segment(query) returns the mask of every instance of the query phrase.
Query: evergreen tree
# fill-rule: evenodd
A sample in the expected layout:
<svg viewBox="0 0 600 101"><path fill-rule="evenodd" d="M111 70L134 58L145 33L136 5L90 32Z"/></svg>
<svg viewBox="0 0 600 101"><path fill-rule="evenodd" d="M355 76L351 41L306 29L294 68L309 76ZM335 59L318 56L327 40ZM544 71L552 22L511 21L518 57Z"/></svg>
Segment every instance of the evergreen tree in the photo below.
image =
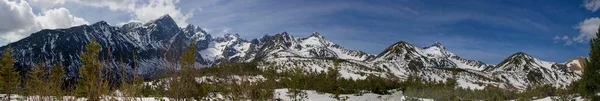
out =
<svg viewBox="0 0 600 101"><path fill-rule="evenodd" d="M304 72L296 63L295 66L292 70L291 73L291 79L289 83L288 87L290 87L287 93L288 93L287 97L288 96L294 101L304 101L308 97L306 92L302 90L305 86L305 77Z"/></svg>
<svg viewBox="0 0 600 101"><path fill-rule="evenodd" d="M12 53L13 51L11 47L9 45L4 51L2 56L0 59L0 87L1 93L7 94L9 100L11 95L12 94L18 93L18 85L20 84L19 75L18 73L13 66L15 61L16 60L12 59Z"/></svg>
<svg viewBox="0 0 600 101"><path fill-rule="evenodd" d="M185 52L182 55L179 61L179 65L180 69L179 71L179 75L177 75L171 79L170 90L169 88L172 97L176 99L187 99L191 98L199 100L201 98L209 94L206 87L198 83L195 78L196 78L195 72L196 70L195 66L196 60L196 52L197 46L195 42L192 42Z"/></svg>
<svg viewBox="0 0 600 101"><path fill-rule="evenodd" d="M64 79L65 72L61 62L60 61L56 63L51 69L50 75L48 79L48 86L50 86L46 89L49 89L49 93L50 95L55 97L59 100L62 100L62 98L64 95L65 94L62 88L64 81L63 77Z"/></svg>
<svg viewBox="0 0 600 101"><path fill-rule="evenodd" d="M597 101L595 100L600 100L600 98L597 94L600 89L600 76L599 72L600 68L600 39L596 38L592 38L594 39L590 40L590 45L591 49L589 54L590 56L588 60L584 69L583 74L581 81L581 87L580 94L585 97L589 98L592 100ZM600 32L596 32L596 36L600 36Z"/></svg>
<svg viewBox="0 0 600 101"><path fill-rule="evenodd" d="M78 79L77 83L76 92L78 97L85 97L89 100L96 101L100 100L101 96L106 93L108 92L108 84L105 79L101 78L103 77L103 70L100 63L102 63L98 60L98 56L100 51L100 44L98 43L93 39L84 47L86 48L86 52L85 53L81 53L80 55L82 66L79 71L82 77Z"/></svg>
<svg viewBox="0 0 600 101"><path fill-rule="evenodd" d="M25 91L26 95L31 96L37 96L36 99L31 99L34 100L43 100L42 97L48 95L45 95L49 92L46 92L47 90L46 80L44 80L44 67L42 63L40 63L40 64L33 67L32 67L31 71L27 73L27 79L25 88L26 92Z"/></svg>
<svg viewBox="0 0 600 101"><path fill-rule="evenodd" d="M328 68L327 75L327 80L325 80L331 82L327 85L331 86L328 88L331 89L332 92L334 92L333 95L334 93L333 97L338 100L340 100L340 87L338 83L339 83L339 79L340 75L339 71L340 69L340 63L339 59L334 59L333 61L334 67L330 68Z"/></svg>

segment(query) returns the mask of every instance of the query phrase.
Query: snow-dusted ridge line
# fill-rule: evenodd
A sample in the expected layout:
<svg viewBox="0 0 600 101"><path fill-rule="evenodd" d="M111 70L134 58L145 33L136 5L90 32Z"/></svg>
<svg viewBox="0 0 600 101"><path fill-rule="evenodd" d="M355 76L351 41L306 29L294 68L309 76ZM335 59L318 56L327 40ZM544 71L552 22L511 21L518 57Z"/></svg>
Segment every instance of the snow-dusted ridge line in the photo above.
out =
<svg viewBox="0 0 600 101"><path fill-rule="evenodd" d="M415 75L429 81L445 81L450 78L456 78L463 87L478 89L486 85L492 85L510 89L520 90L532 86L543 84L551 84L557 86L563 86L579 78L582 72L567 67L575 65L582 65L574 62L568 64L542 61L524 53L517 53L509 57L503 62L497 65L487 64L481 61L465 59L451 52L439 42L430 46L421 48L402 41L395 43L377 55L373 55L357 50L347 49L327 39L317 32L312 33L306 37L295 37L286 32L272 35L267 35L255 39L247 40L236 34L226 34L222 36L213 36L197 26L191 25L180 28L168 14L158 19L144 23L134 22L118 26L111 26L107 23L102 21L89 25L84 25L61 29L46 29L32 34L24 39L8 44L15 49L16 68L27 68L43 59L50 65L52 61L60 60L67 67L69 71L74 71L80 67L79 54L84 51L84 46L93 38L101 44L103 56L111 56L112 60L108 60L111 66L115 67L124 65L133 66L134 58L142 68L135 68L141 73L148 77L159 73L163 67L172 65L176 62L182 52L194 41L197 46L197 66L206 67L226 62L249 62L258 59L260 69L272 65L287 68L298 65L307 70L325 70L333 66L333 61L342 60L340 64L341 69L340 73L344 78L363 79L369 75L374 75L401 80L411 75ZM76 78L76 72L71 72L71 76ZM123 62L116 58L124 59ZM5 47L0 47L2 51Z"/></svg>

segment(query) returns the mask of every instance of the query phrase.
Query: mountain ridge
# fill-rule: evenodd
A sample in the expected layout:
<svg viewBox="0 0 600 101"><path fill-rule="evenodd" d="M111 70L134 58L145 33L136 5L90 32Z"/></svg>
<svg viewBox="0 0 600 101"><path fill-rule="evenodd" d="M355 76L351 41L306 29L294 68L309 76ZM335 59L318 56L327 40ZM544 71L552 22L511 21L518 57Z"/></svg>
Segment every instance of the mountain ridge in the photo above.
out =
<svg viewBox="0 0 600 101"><path fill-rule="evenodd" d="M487 85L493 85L508 89L522 90L534 85L549 84L556 86L563 86L579 78L581 73L574 70L563 63L549 62L543 61L522 52L518 52L510 56L498 65L487 64L481 61L465 59L453 53L441 44L437 42L430 46L421 48L404 41L399 41L391 45L377 55L369 54L359 50L350 50L328 40L316 31L305 37L295 37L286 32L261 37L249 40L244 39L238 34L228 34L214 37L198 26L190 25L183 27L178 26L168 14L157 19L144 23L133 22L118 26L111 26L103 20L90 25L84 25L61 29L45 29L35 33L23 39L9 44L0 48L4 50L8 45L15 49L16 67L23 71L37 63L45 60L47 65L52 65L51 61L62 61L72 77L77 77L77 71L81 64L79 60L79 53L84 52L83 46L93 38L101 44L101 60L108 61L107 65L114 69L119 66L126 66L130 69L138 69L140 74L150 78L160 74L164 67L176 63L183 50L193 42L197 45L196 65L200 67L206 67L227 62L249 62L258 59L260 68L266 68L270 66L279 66L284 70L294 66L301 66L307 71L324 71L333 66L334 59L346 60L341 63L341 76L346 78L363 79L368 75L378 75L392 79L404 79L411 75L417 75L428 81L444 82L448 79L457 79L460 87L482 89ZM141 68L133 68L135 60ZM463 72L455 73L451 71L457 69Z"/></svg>

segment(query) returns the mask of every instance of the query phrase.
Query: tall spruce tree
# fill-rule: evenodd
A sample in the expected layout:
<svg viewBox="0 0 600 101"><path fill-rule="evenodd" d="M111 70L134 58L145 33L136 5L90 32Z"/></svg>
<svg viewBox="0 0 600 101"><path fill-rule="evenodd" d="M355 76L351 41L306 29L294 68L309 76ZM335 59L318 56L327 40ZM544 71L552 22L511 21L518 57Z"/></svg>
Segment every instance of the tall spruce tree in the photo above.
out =
<svg viewBox="0 0 600 101"><path fill-rule="evenodd" d="M340 69L340 64L341 60L337 59L334 59L333 61L334 67L328 68L327 75L327 81L330 81L329 88L333 92L333 97L337 100L341 100L340 96L341 90L339 82L339 78L341 74L339 73Z"/></svg>
<svg viewBox="0 0 600 101"><path fill-rule="evenodd" d="M18 73L13 66L15 61L12 57L12 54L13 50L9 45L4 51L2 56L0 59L0 87L1 93L7 94L7 99L11 99L10 95L17 93L19 89L18 86L20 84L19 75Z"/></svg>
<svg viewBox="0 0 600 101"><path fill-rule="evenodd" d="M198 82L197 83L195 78L196 76L194 72L196 71L195 65L196 61L196 49L197 47L195 42L192 42L188 48L184 52L179 60L179 67L180 67L178 75L176 75L171 79L169 92L171 97L177 100L191 100L190 98L196 99L198 100L202 97L208 95L208 93L205 87L201 87L201 86Z"/></svg>
<svg viewBox="0 0 600 101"><path fill-rule="evenodd" d="M109 88L108 85L107 81L103 78L103 70L101 63L98 59L99 52L100 52L101 45L94 40L96 39L92 39L85 47L86 48L86 52L85 53L81 53L80 55L82 66L79 71L81 76L82 77L77 80L76 95L79 97L84 97L92 101L99 101L102 95L103 94L107 93Z"/></svg>
<svg viewBox="0 0 600 101"><path fill-rule="evenodd" d="M596 101L600 100L600 98L597 94L600 90L600 72L599 74L600 66L600 39L598 39L598 37L591 39L590 42L590 49L591 49L589 54L590 56L585 66L584 67L583 75L581 81L581 87L580 94L585 97L590 99ZM599 27L599 32L596 33L596 36L600 36L600 29Z"/></svg>
<svg viewBox="0 0 600 101"><path fill-rule="evenodd" d="M64 81L63 77L64 79L65 72L61 62L59 60L51 69L50 75L48 78L48 87L50 95L53 96L59 100L62 100L62 98L64 95L65 94L62 88Z"/></svg>
<svg viewBox="0 0 600 101"><path fill-rule="evenodd" d="M35 96L34 99L30 99L33 100L46 100L42 97L47 96L46 94L48 94L47 90L47 85L45 84L46 80L44 80L45 70L45 69L42 63L41 63L31 68L33 69L31 69L27 74L27 79L26 83L25 90L26 95L31 96Z"/></svg>

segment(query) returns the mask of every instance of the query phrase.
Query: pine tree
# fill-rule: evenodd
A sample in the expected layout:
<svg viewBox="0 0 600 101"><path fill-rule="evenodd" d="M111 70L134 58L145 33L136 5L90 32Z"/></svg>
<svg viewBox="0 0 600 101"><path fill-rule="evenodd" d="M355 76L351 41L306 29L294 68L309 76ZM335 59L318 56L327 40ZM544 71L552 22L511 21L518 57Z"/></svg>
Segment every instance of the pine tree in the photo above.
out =
<svg viewBox="0 0 600 101"><path fill-rule="evenodd" d="M27 73L27 78L25 90L26 90L26 95L33 96L37 96L36 99L32 99L35 100L42 100L43 96L47 96L46 94L48 93L47 90L45 82L44 77L45 69L42 63L40 63L40 64L33 67L32 67L31 71Z"/></svg>
<svg viewBox="0 0 600 101"><path fill-rule="evenodd" d="M134 53L133 58L133 67L131 71L131 75L129 77L130 79L128 80L126 64L122 61L122 58L120 63L124 65L121 66L121 78L120 76L121 82L120 91L122 92L122 96L123 98L124 96L126 101L130 101L137 100L136 98L142 96L143 81L139 75L137 73L137 65L136 56Z"/></svg>
<svg viewBox="0 0 600 101"><path fill-rule="evenodd" d="M584 73L582 79L584 86L582 87L584 92L582 95L592 99L595 100L600 100L597 95L597 94L600 89L600 84L597 83L600 82L600 76L599 72L600 68L600 39L596 38L595 38L591 40L590 39L590 44L591 48L590 53L589 52L590 57L588 60L584 69ZM599 32L595 34L597 35L595 36L600 36L600 32Z"/></svg>
<svg viewBox="0 0 600 101"><path fill-rule="evenodd" d="M6 98L10 99L11 94L14 94L18 92L18 85L20 84L19 75L17 71L15 70L13 66L15 61L16 60L12 59L12 53L13 51L11 47L9 45L4 51L2 56L0 59L0 87L1 93L7 94L8 97Z"/></svg>
<svg viewBox="0 0 600 101"><path fill-rule="evenodd" d="M340 99L340 95L341 89L339 85L339 81L340 73L339 74L340 66L340 60L338 59L334 59L336 60L333 60L334 67L328 68L327 75L327 81L331 82L329 84L330 87L328 88L331 89L332 93L333 91L334 93L333 97L338 100L342 100Z"/></svg>
<svg viewBox="0 0 600 101"><path fill-rule="evenodd" d="M190 98L199 99L204 96L208 95L208 93L207 88L198 83L195 78L196 78L195 72L196 70L195 66L196 60L196 52L197 47L195 42L192 42L185 52L182 55L179 61L179 65L180 69L178 75L177 75L171 79L171 82L169 91L172 97L176 99L188 99Z"/></svg>
<svg viewBox="0 0 600 101"><path fill-rule="evenodd" d="M62 86L64 82L63 77L64 79L65 72L61 62L59 60L51 69L50 75L48 79L48 87L50 95L53 96L59 100L62 100L62 98L64 95L65 94L62 88Z"/></svg>
<svg viewBox="0 0 600 101"><path fill-rule="evenodd" d="M85 97L89 100L96 101L100 100L101 96L106 93L108 92L108 84L105 79L102 78L104 69L102 67L98 58L101 46L93 39L84 47L86 47L86 51L85 53L81 53L80 55L82 66L79 71L81 76L82 76L77 82L78 84L76 88L76 92L78 97Z"/></svg>
<svg viewBox="0 0 600 101"><path fill-rule="evenodd" d="M599 72L600 68L600 39L596 38L592 38L594 39L590 40L590 45L591 49L589 54L590 56L588 60L584 69L582 78L580 94L585 97L589 98L595 101L600 100L600 97L596 95L600 90L600 76ZM596 32L596 36L600 36L600 32Z"/></svg>
<svg viewBox="0 0 600 101"><path fill-rule="evenodd" d="M288 96L294 101L302 101L309 98L306 97L308 97L306 92L302 90L305 86L305 82L304 79L305 79L304 75L304 71L295 63L295 67L292 69L291 74L291 80L289 85L287 86L290 87L287 93L288 93L287 97Z"/></svg>

